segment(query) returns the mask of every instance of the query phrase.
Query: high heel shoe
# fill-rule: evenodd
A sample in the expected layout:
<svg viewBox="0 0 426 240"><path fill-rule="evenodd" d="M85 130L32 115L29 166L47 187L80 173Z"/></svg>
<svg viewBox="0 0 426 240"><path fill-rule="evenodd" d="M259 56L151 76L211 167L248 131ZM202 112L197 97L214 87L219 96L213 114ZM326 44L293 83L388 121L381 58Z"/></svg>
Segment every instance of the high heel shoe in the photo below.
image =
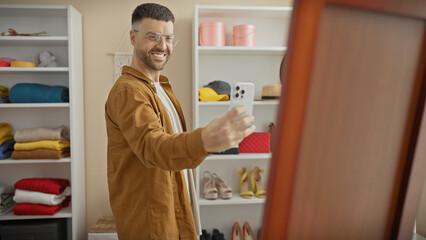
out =
<svg viewBox="0 0 426 240"><path fill-rule="evenodd" d="M245 222L243 226L243 239L246 240L255 240L255 237L253 232L249 224L247 223L249 222Z"/></svg>
<svg viewBox="0 0 426 240"><path fill-rule="evenodd" d="M242 169L243 170L239 171L240 176L241 174L240 183L239 192L241 197L246 198L252 198L253 196L253 191L249 191L248 174L246 168L242 168Z"/></svg>
<svg viewBox="0 0 426 240"><path fill-rule="evenodd" d="M243 233L242 233L240 225L239 226L238 222L235 222L232 228L232 240L243 240Z"/></svg>
<svg viewBox="0 0 426 240"><path fill-rule="evenodd" d="M221 178L215 173L213 173L212 176L215 182L215 185L219 192L219 197L222 199L228 199L232 198L232 188Z"/></svg>
<svg viewBox="0 0 426 240"><path fill-rule="evenodd" d="M261 178L260 173L263 173L264 171L263 169L259 169L259 167L257 166L255 167L250 172L250 177L253 190L256 197L261 198L265 198L266 196L266 192L264 189L264 187L261 181Z"/></svg>
<svg viewBox="0 0 426 240"><path fill-rule="evenodd" d="M217 188L213 186L213 180L210 172L209 171L205 171L203 174L202 182L203 188L203 196L205 199L212 200L217 199L218 193Z"/></svg>

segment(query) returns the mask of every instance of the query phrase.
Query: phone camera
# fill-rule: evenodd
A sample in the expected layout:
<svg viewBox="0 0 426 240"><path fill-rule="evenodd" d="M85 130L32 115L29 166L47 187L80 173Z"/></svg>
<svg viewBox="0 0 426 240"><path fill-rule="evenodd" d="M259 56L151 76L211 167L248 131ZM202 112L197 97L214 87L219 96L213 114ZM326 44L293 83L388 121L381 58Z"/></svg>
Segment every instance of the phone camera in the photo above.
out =
<svg viewBox="0 0 426 240"><path fill-rule="evenodd" d="M239 91L240 89L240 87L238 86L236 86L236 90Z"/></svg>
<svg viewBox="0 0 426 240"><path fill-rule="evenodd" d="M242 89L241 94L244 94L245 92L245 90L243 90Z"/></svg>
<svg viewBox="0 0 426 240"><path fill-rule="evenodd" d="M238 98L239 96L238 92L237 94L236 92L235 97Z"/></svg>

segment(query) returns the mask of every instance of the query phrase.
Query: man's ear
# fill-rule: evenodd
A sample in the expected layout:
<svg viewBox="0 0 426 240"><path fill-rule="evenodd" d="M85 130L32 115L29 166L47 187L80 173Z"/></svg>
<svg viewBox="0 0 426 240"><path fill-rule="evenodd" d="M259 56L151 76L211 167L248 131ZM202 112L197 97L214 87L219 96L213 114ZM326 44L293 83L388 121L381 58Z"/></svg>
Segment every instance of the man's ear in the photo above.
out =
<svg viewBox="0 0 426 240"><path fill-rule="evenodd" d="M130 40L132 45L135 46L135 44L137 32L135 32L132 28L130 31Z"/></svg>

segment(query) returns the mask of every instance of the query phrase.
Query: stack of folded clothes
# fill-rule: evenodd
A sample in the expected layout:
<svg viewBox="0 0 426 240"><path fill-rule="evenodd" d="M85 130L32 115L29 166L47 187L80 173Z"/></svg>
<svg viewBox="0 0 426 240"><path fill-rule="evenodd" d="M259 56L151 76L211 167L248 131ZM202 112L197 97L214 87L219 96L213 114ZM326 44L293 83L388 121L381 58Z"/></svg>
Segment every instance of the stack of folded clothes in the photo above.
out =
<svg viewBox="0 0 426 240"><path fill-rule="evenodd" d="M8 88L4 86L0 85L0 103L8 103L9 101L9 88Z"/></svg>
<svg viewBox="0 0 426 240"><path fill-rule="evenodd" d="M17 204L13 208L13 213L16 215L53 215L60 211L63 208L69 205L71 198L70 182L66 179L56 178L26 178L18 181L14 185L16 189L13 199Z"/></svg>
<svg viewBox="0 0 426 240"><path fill-rule="evenodd" d="M55 128L50 128L46 127L23 129L15 131L14 139L16 142L12 155L12 159L59 159L70 156L70 151L69 132L66 126L62 126Z"/></svg>
<svg viewBox="0 0 426 240"><path fill-rule="evenodd" d="M14 149L14 146L15 142L13 138L12 130L12 126L10 124L6 123L0 123L0 160L2 160L10 157Z"/></svg>
<svg viewBox="0 0 426 240"><path fill-rule="evenodd" d="M0 183L0 216L8 213L11 211L15 204L13 200L13 195L14 197L13 191L14 193L14 187Z"/></svg>

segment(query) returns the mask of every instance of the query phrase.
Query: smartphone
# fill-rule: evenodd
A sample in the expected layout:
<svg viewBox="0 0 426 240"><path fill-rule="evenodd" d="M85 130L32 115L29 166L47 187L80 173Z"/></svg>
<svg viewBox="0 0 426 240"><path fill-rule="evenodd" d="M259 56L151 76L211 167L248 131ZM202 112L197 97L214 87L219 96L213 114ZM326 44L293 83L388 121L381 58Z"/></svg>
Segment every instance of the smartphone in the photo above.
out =
<svg viewBox="0 0 426 240"><path fill-rule="evenodd" d="M253 83L247 82L237 82L231 87L230 100L230 107L229 109L242 105L246 107L247 110L248 111L239 118L246 116L247 115L252 115L253 111L254 95L255 87Z"/></svg>

